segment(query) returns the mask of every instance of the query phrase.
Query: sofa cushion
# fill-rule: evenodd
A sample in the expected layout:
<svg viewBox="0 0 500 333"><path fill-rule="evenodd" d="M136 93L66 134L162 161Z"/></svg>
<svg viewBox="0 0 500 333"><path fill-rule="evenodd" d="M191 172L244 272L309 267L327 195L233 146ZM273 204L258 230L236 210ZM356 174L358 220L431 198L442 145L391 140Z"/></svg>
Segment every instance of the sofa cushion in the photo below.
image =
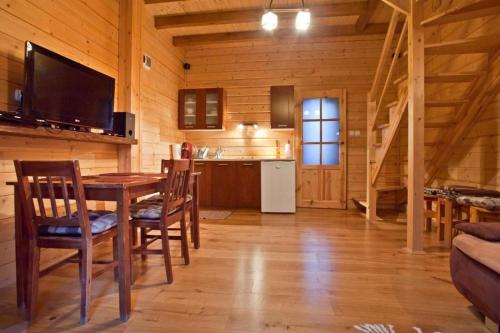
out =
<svg viewBox="0 0 500 333"><path fill-rule="evenodd" d="M453 245L460 250L465 254L480 263L494 271L500 275L500 242L489 242L468 234L461 234L453 239Z"/></svg>
<svg viewBox="0 0 500 333"><path fill-rule="evenodd" d="M460 223L455 226L456 229L484 240L494 242L500 242L500 223L486 222L480 222L478 223Z"/></svg>
<svg viewBox="0 0 500 333"><path fill-rule="evenodd" d="M117 225L117 214L111 211L97 210L95 211L89 210L88 213L91 226L91 230L92 234L99 234L112 228ZM39 233L43 235L48 235L52 234L61 235L76 236L81 235L81 231L80 227L44 226L39 228ZM77 217L76 212L72 217Z"/></svg>

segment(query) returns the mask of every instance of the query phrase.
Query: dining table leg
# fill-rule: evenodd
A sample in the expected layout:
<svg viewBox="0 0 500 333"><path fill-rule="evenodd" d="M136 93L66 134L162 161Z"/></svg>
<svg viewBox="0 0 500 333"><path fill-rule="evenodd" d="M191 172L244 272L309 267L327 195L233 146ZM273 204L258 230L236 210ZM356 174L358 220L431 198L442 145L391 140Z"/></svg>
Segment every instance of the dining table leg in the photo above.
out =
<svg viewBox="0 0 500 333"><path fill-rule="evenodd" d="M118 250L118 272L119 294L119 300L120 318L123 322L129 320L131 309L131 283L130 264L131 260L130 247L130 237L129 214L130 196L128 190L123 189L118 192L117 199L118 238L117 236Z"/></svg>
<svg viewBox="0 0 500 333"><path fill-rule="evenodd" d="M24 230L24 225L23 220L24 216L21 204L20 192L17 186L15 186L15 240L16 268L16 277L17 299L17 306L20 308L24 308L26 304L26 295L27 281L26 276L28 259L27 256L26 246L22 246L26 243L26 230Z"/></svg>

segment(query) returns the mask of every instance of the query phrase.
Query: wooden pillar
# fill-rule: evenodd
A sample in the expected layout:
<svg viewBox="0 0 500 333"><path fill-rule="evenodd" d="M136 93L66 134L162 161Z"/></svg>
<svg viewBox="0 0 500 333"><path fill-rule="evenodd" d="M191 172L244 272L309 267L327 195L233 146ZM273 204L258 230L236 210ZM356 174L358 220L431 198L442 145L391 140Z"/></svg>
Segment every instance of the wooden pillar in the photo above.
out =
<svg viewBox="0 0 500 333"><path fill-rule="evenodd" d="M130 112L135 114L136 139L138 139L138 146L118 147L118 158L119 162L118 167L119 172L140 171L141 149L141 142L140 85L140 79L142 59L142 41L141 39L143 0L120 0L119 7L119 48L118 81L117 89L118 97L118 104L117 111L124 112Z"/></svg>
<svg viewBox="0 0 500 333"><path fill-rule="evenodd" d="M425 111L424 94L424 33L423 28L420 23L423 19L423 14L424 0L411 0L408 30L408 92L409 96L408 103L408 190L407 229L407 247L410 252L420 252L423 250L422 239L422 235L424 220L424 118Z"/></svg>
<svg viewBox="0 0 500 333"><path fill-rule="evenodd" d="M375 137L374 133L372 130L372 119L375 114L376 110L376 102L372 100L370 92L367 95L367 173L366 184L367 188L366 193L366 221L376 222L377 193L373 184L372 183L372 163L375 158L375 153L374 149Z"/></svg>

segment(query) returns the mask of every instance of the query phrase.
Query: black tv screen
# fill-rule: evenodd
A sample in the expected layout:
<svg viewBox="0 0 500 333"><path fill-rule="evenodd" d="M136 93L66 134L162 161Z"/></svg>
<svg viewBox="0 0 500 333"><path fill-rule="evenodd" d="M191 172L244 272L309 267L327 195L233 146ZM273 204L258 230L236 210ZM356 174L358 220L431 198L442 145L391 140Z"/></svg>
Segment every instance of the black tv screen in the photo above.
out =
<svg viewBox="0 0 500 333"><path fill-rule="evenodd" d="M25 56L25 79L23 112L25 118L45 121L51 123L57 123L77 126L112 130L112 125L114 106L114 95L115 79L28 41L26 45Z"/></svg>

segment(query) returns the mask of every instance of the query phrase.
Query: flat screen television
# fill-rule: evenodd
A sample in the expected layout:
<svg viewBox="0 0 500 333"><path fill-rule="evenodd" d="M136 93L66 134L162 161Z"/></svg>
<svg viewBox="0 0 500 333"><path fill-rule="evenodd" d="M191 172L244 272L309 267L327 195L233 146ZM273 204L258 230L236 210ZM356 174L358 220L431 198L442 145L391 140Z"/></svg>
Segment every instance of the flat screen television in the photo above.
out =
<svg viewBox="0 0 500 333"><path fill-rule="evenodd" d="M25 47L25 82L23 98L23 116L27 119L80 127L95 128L107 130L112 130L113 124L115 79L74 61L64 57L27 40Z"/></svg>

